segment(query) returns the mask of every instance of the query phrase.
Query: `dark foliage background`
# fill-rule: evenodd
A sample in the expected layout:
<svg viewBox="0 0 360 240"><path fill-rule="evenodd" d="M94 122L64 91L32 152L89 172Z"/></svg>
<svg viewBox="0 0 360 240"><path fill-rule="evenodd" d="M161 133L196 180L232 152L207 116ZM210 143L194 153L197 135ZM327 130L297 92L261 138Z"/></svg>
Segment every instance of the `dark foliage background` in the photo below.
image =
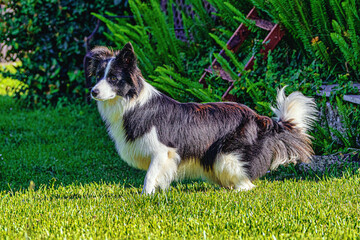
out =
<svg viewBox="0 0 360 240"><path fill-rule="evenodd" d="M60 0L21 0L19 1L6 1L1 9L0 42L12 48L7 52L6 60L11 61L20 60L23 64L23 68L19 70L13 78L20 80L28 85L27 94L26 93L28 103L33 104L46 103L44 104L55 103L60 100L75 100L84 97L87 91L84 87L84 78L82 66L83 58L85 54L84 37L89 36L95 27L97 19L92 16L90 12L97 12L103 15L106 11L114 11L121 13L125 10L122 2L115 6L113 0L107 0L103 1L97 0L90 1ZM102 34L98 33L94 41L90 42L92 46L99 44L108 44ZM100 33L106 28L102 25L99 30Z"/></svg>

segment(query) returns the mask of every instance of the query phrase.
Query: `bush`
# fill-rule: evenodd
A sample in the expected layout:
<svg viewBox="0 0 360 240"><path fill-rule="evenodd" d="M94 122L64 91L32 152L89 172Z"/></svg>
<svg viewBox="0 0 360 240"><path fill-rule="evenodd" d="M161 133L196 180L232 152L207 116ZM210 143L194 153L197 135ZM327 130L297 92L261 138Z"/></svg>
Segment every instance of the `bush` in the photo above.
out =
<svg viewBox="0 0 360 240"><path fill-rule="evenodd" d="M83 58L85 54L84 41L84 37L89 36L96 25L96 19L90 13L95 12L104 13L104 10L117 10L117 12L122 12L123 6L115 6L113 0L103 1L97 0L93 1L57 0L23 0L17 1L12 0L4 2L5 6L1 9L0 36L0 41L11 47L6 56L6 60L11 61L20 60L23 65L22 69L16 73L13 77L23 82L29 87L26 95L27 99L30 104L46 103L55 103L59 98L74 99L84 98L85 94L88 90L84 88L84 76L82 66ZM104 44L104 39L99 33L92 44ZM104 27L102 26L99 32L103 31Z"/></svg>
<svg viewBox="0 0 360 240"><path fill-rule="evenodd" d="M272 18L283 24L290 34L292 41L297 47L304 50L308 57L320 59L328 65L329 69L334 69L339 72L348 72L352 74L352 79L358 81L360 77L358 73L360 69L360 62L359 58L360 48L360 5L358 1L352 0L305 0L301 1L297 0L251 0L258 8L270 14Z"/></svg>
<svg viewBox="0 0 360 240"><path fill-rule="evenodd" d="M192 78L194 71L200 71L206 67L207 61L199 61L200 58L208 58L207 54L210 37L202 38L202 45L198 49L195 42L185 42L180 40L175 37L174 23L173 18L173 10L169 6L167 14L160 10L160 1L152 0L145 2L138 0L132 0L128 3L134 16L135 24L126 19L109 20L98 14L93 14L102 21L105 22L111 33L106 35L113 43L117 48L121 48L126 42L131 41L138 57L139 66L145 78L160 90L180 101L211 101L218 98L213 97L209 91L202 89L202 85L198 83L196 77Z"/></svg>
<svg viewBox="0 0 360 240"><path fill-rule="evenodd" d="M219 16L213 19L206 11L201 0L190 0L185 2L193 6L194 13L193 17L187 16L185 12L182 12L182 16L185 33L187 37L187 41L181 41L175 37L173 14L172 4L178 7L173 1L169 1L168 5L167 14L160 10L160 1L152 0L146 2L138 0L130 0L129 5L132 13L135 19L135 24L125 19L110 20L97 14L93 14L107 25L111 33L106 35L113 44L120 48L129 41L131 41L138 56L139 65L146 79L160 90L180 101L200 101L204 102L221 100L222 89L213 88L209 83L209 88L205 89L198 81L204 69L208 67L211 62L212 54L221 50L209 33L216 35L223 41L228 40L240 23L238 20L231 21L233 17L232 12L228 5L224 6L220 0L214 0L208 1L216 7L219 7L218 12L214 14ZM242 49L252 48L254 44L243 44ZM250 9L251 5L245 3L249 2L244 0L244 9ZM216 78L216 76L211 76L211 78Z"/></svg>

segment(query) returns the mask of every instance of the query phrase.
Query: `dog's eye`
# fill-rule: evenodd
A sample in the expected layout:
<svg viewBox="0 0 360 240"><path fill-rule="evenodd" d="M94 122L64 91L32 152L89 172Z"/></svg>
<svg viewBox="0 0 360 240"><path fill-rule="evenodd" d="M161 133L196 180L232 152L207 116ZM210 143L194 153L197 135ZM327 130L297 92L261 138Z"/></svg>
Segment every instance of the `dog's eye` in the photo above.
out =
<svg viewBox="0 0 360 240"><path fill-rule="evenodd" d="M117 78L113 76L114 77L110 77L110 81L115 82L117 81Z"/></svg>

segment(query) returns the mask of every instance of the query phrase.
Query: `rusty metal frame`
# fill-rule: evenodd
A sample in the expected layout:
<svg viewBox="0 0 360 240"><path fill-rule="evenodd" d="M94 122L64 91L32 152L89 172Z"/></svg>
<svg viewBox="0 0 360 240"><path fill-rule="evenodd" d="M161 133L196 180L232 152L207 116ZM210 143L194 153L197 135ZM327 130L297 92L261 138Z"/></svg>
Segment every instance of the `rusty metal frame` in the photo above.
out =
<svg viewBox="0 0 360 240"><path fill-rule="evenodd" d="M260 19L257 12L255 7L253 7L246 17L248 19L254 20L256 26L265 30L270 31L262 43L263 47L259 52L264 55L264 60L267 56L269 50L273 50L282 38L285 33L281 28L279 24L275 24L266 20ZM206 87L205 77L208 73L212 73L214 71L223 79L231 83L229 87L222 97L224 100L235 101L237 100L235 96L231 95L229 92L233 89L234 85L234 81L227 72L223 70L219 62L215 59L209 67L205 69L199 81L201 83ZM250 30L242 23L237 29L229 40L226 45L228 50L232 51L233 53L237 52L242 44L250 34ZM254 54L247 63L244 68L245 71L253 69L254 62L256 58ZM229 57L226 55L225 50L221 50L219 54L226 60L229 61ZM239 78L241 77L241 74L238 74Z"/></svg>

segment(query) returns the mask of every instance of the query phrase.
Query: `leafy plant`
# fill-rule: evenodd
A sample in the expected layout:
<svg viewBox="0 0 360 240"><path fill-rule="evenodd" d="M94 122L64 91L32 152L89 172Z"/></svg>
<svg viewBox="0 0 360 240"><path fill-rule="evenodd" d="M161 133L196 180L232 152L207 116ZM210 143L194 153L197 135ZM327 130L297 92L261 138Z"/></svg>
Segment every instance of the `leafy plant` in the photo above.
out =
<svg viewBox="0 0 360 240"><path fill-rule="evenodd" d="M266 12L274 19L282 23L289 32L293 38L292 42L306 52L309 58L317 58L326 63L329 69L335 69L339 72L351 72L353 79L359 80L359 76L357 72L360 68L359 54L360 50L360 41L359 30L360 26L359 9L359 3L354 0L306 0L302 1L296 0L271 0L267 1L259 0L251 0L252 3L262 10Z"/></svg>
<svg viewBox="0 0 360 240"><path fill-rule="evenodd" d="M20 80L13 79L10 77L5 77L2 75L8 73L12 74L16 73L16 69L17 67L21 67L22 63L20 62L15 62L11 63L4 63L0 64L0 95L5 95L12 96L22 89L22 88L26 88L28 87L23 85L25 84L19 81Z"/></svg>
<svg viewBox="0 0 360 240"><path fill-rule="evenodd" d="M22 92L28 91L23 97L27 98L27 104L52 103L54 104L61 98L70 100L83 99L88 90L84 88L84 78L82 66L83 57L85 54L84 41L84 37L89 36L95 27L96 19L89 14L94 11L103 13L105 8L110 11L115 8L112 0L106 1L99 1L99 0L88 2L84 1L64 0L59 1L55 0L46 0L42 1L32 0L13 1L11 0L2 2L1 12L0 31L0 42L10 47L6 57L6 61L15 61L20 60L23 66L17 71L11 77L24 83ZM105 44L105 39L98 36L92 44ZM120 4L116 9L124 9ZM102 25L99 31L103 31L104 27ZM10 73L4 75L8 76Z"/></svg>
<svg viewBox="0 0 360 240"><path fill-rule="evenodd" d="M168 18L161 10L159 2L154 0L151 0L149 4L136 0L129 1L129 5L134 17L136 24L130 23L125 20L121 20L117 23L98 14L94 13L92 14L105 23L112 34L105 34L109 39L115 43L118 48L120 48L129 41L131 41L138 56L139 61L145 75L150 74L154 72L154 66L160 65L160 63L165 62L175 67L178 71L183 72L182 58L179 52L182 42L175 37L173 18ZM170 14L172 13L172 8L169 8Z"/></svg>
<svg viewBox="0 0 360 240"><path fill-rule="evenodd" d="M346 61L354 71L360 71L360 62L359 58L360 50L360 33L359 29L360 25L360 15L357 9L360 7L360 5L356 1L350 0L352 1L345 1L341 4L343 12L346 14L345 23L346 21L346 26L341 26L341 22L342 18L332 21L332 25L335 32L331 33L331 38L336 45L338 46Z"/></svg>
<svg viewBox="0 0 360 240"><path fill-rule="evenodd" d="M160 6L159 1L151 0L147 3L137 0L130 0L129 4L131 11L134 16L135 24L123 19L118 21L113 21L93 12L93 15L103 21L109 29L112 34L105 34L108 38L116 44L117 48L121 48L126 43L131 41L138 57L140 67L146 79L152 84L162 91L181 101L215 101L221 99L210 89L202 89L202 85L193 80L199 78L198 69L203 69L208 62L204 62L199 52L206 52L209 48L205 45L198 49L194 38L189 37L189 41L181 41L175 37L172 1L169 1L168 6L167 13L162 12ZM210 22L211 17L205 17L204 9L200 2L194 1L197 12L201 12L200 16ZM200 18L196 18L197 24L204 25ZM196 63L197 58L203 64ZM204 43L209 43L204 38ZM195 33L190 35L195 37ZM207 39L212 39L208 35Z"/></svg>
<svg viewBox="0 0 360 240"><path fill-rule="evenodd" d="M174 71L171 67L165 65L164 67L159 67L154 71L159 74L155 76L149 76L153 80L152 84L160 90L167 93L172 97L178 99L183 100L189 99L188 94L192 95L198 100L202 102L212 102L221 101L221 97L212 91L211 87L204 89L202 85L197 82L182 76Z"/></svg>
<svg viewBox="0 0 360 240"><path fill-rule="evenodd" d="M327 154L354 152L354 151L360 153L360 114L358 106L354 104L342 100L343 94L347 94L349 89L347 90L342 87L337 91L328 99L324 96L319 103L322 111L321 116L315 129L312 133L314 140L313 142L315 151L319 154ZM329 111L333 111L333 114L339 115L340 122L338 123L328 122L332 119L327 118Z"/></svg>

